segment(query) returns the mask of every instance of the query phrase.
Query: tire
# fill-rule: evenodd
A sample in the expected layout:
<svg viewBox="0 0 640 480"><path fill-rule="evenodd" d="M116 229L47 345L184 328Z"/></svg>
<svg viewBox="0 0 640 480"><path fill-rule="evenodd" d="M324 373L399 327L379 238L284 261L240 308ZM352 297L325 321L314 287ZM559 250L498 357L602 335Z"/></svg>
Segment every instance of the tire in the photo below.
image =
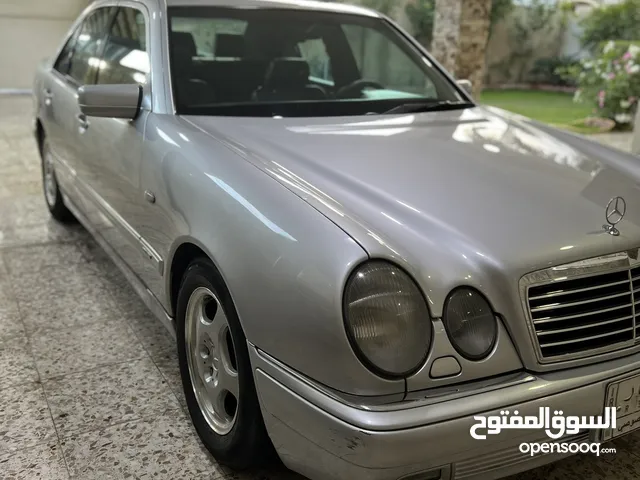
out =
<svg viewBox="0 0 640 480"><path fill-rule="evenodd" d="M41 152L41 161L43 185L43 190L46 204L53 218L59 222L65 224L77 222L74 216L64 203L60 188L58 184L53 162L53 158L46 137L43 141Z"/></svg>
<svg viewBox="0 0 640 480"><path fill-rule="evenodd" d="M260 409L252 372L246 339L228 290L214 265L209 259L201 258L192 262L185 273L178 295L177 308L177 333L179 364L186 401L193 424L204 445L219 462L237 470L264 466L277 457L266 430ZM236 373L238 397L235 402L234 418L229 425L233 402L233 388L226 392L222 386L232 384L234 369ZM223 326L221 318L226 319L228 329ZM194 318L200 314L199 321ZM219 344L214 345L216 337Z"/></svg>

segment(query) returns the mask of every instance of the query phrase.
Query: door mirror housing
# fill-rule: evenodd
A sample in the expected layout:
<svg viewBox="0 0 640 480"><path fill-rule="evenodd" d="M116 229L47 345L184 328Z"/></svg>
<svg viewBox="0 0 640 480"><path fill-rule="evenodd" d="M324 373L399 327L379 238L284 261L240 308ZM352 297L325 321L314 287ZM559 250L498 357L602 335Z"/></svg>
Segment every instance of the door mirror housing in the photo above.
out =
<svg viewBox="0 0 640 480"><path fill-rule="evenodd" d="M473 85L471 81L467 79L461 79L456 82L458 86L464 90L465 92L471 96L473 95Z"/></svg>
<svg viewBox="0 0 640 480"><path fill-rule="evenodd" d="M78 91L78 101L81 112L87 116L92 117L101 117L116 118L132 120L136 118L140 110L142 95L142 89L140 85L136 84L113 84L111 85L86 85L81 87Z"/></svg>

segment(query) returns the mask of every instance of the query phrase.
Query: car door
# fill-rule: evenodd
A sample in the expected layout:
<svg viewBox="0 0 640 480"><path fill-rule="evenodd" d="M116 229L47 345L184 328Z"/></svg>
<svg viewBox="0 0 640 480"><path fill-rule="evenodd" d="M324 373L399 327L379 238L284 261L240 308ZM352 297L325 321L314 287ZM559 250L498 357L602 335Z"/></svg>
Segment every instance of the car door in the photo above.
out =
<svg viewBox="0 0 640 480"><path fill-rule="evenodd" d="M54 157L56 173L63 189L81 208L85 205L78 196L76 189L77 172L82 171L82 165L78 164L79 136L82 132L85 119L79 108L77 100L77 89L84 84L93 84L95 76L97 64L104 41L106 31L116 7L107 6L91 10L70 36L50 71L40 86L43 92L38 92L44 103L44 113L42 117L45 132Z"/></svg>
<svg viewBox="0 0 640 480"><path fill-rule="evenodd" d="M99 61L96 85L137 84L142 90L141 110L135 120L91 117L87 128L81 135L81 148L82 162L86 167L86 180L88 192L96 206L101 210L102 218L96 226L102 236L140 278L146 283L155 281L160 282L162 278L162 261L141 236L135 226L143 222L145 196L140 187L140 169L146 121L151 110L151 90L148 46L149 42L148 13L143 5L121 1L107 35L103 54Z"/></svg>

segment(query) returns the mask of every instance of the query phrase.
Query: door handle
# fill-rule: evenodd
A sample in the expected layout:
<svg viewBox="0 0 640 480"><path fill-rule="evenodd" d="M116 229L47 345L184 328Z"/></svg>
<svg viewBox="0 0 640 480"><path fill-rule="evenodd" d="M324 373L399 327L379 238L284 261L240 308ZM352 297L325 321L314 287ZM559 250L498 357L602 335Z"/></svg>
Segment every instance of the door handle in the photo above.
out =
<svg viewBox="0 0 640 480"><path fill-rule="evenodd" d="M52 104L53 97L53 93L48 89L44 89L43 92L44 102L46 106L51 106Z"/></svg>
<svg viewBox="0 0 640 480"><path fill-rule="evenodd" d="M85 114L81 113L76 116L77 121L79 125L80 132L83 133L88 129L90 124Z"/></svg>

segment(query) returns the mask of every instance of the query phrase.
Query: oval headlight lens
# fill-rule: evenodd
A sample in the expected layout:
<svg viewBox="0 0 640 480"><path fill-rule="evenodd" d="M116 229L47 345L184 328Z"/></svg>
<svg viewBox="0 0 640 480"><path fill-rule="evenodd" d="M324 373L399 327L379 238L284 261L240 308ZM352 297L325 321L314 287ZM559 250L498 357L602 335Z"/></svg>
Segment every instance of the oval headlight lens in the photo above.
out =
<svg viewBox="0 0 640 480"><path fill-rule="evenodd" d="M422 365L428 353L432 336L432 323L426 303L422 294L415 283L405 272L391 264L383 261L372 261L362 265L355 271L347 282L344 301L344 311L346 328L355 350L361 358L373 371L386 376L399 377L411 373Z"/></svg>
<svg viewBox="0 0 640 480"><path fill-rule="evenodd" d="M454 347L464 357L471 360L479 360L485 358L492 350L497 337L497 320L487 300L478 292L472 289L462 288L453 292L447 299L443 320L447 332Z"/></svg>

